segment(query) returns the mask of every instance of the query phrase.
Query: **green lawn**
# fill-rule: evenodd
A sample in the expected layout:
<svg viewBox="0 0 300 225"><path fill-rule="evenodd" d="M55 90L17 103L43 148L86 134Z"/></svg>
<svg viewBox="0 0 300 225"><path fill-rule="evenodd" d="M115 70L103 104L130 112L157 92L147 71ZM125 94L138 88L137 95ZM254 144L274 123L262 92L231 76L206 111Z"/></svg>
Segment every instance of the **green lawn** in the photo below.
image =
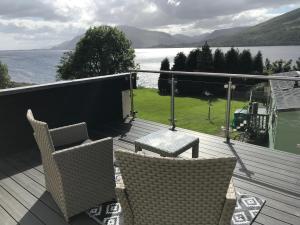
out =
<svg viewBox="0 0 300 225"><path fill-rule="evenodd" d="M226 99L217 99L212 103L211 114L211 121L208 120L208 104L207 100L188 97L175 97L175 116L177 121L176 124L179 127L210 134L219 135L223 135L221 128L221 126L225 126L225 115ZM155 89L150 89L142 88L134 90L134 100L135 108L138 112L137 117L140 118L165 124L169 124L170 110L170 96L160 96ZM241 108L247 104L247 102L241 101L232 101L232 115L236 108Z"/></svg>

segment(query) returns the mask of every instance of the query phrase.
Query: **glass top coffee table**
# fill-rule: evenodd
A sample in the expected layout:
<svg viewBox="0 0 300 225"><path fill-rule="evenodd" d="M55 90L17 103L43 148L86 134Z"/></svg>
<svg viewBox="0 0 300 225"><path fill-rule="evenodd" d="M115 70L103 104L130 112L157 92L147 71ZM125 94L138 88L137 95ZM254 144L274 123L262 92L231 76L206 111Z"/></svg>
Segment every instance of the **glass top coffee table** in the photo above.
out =
<svg viewBox="0 0 300 225"><path fill-rule="evenodd" d="M165 157L176 157L188 149L192 148L192 158L198 158L199 144L199 138L185 133L180 131L173 131L166 129L149 134L135 141L135 151L137 152L143 149L157 153Z"/></svg>

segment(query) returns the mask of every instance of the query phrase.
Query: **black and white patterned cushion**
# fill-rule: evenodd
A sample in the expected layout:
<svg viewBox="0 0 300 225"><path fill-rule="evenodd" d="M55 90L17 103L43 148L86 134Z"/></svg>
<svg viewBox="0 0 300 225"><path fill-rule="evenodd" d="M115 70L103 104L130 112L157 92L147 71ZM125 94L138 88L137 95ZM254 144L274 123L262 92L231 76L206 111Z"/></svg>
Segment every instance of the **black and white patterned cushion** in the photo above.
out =
<svg viewBox="0 0 300 225"><path fill-rule="evenodd" d="M244 194L239 193L237 192L236 194L237 198L237 202L231 223L233 225L250 225L255 219L265 203L265 200L261 199L261 198Z"/></svg>

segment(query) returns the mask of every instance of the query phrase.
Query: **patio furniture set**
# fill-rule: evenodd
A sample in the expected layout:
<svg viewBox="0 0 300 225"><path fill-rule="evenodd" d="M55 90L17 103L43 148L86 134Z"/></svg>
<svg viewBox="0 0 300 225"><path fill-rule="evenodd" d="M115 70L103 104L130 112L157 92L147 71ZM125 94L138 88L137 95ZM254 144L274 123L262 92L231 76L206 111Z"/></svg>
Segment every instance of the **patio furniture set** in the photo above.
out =
<svg viewBox="0 0 300 225"><path fill-rule="evenodd" d="M210 158L198 158L199 138L178 131L162 130L148 135L136 140L135 145L136 153L125 150L113 150L113 138L106 138L95 141L90 140L86 123L82 123L53 129L49 129L47 123L35 119L30 109L26 116L34 131L34 136L40 151L46 179L46 188L51 194L67 221L73 216L97 205L117 199L121 205L124 223L126 225L158 224L169 225L180 224L229 225L236 205L236 196L232 180L232 176L236 163L236 157ZM192 159L176 157L192 147ZM114 163L120 168L122 178L116 182L114 173ZM159 156L144 154L143 149L159 154Z"/></svg>

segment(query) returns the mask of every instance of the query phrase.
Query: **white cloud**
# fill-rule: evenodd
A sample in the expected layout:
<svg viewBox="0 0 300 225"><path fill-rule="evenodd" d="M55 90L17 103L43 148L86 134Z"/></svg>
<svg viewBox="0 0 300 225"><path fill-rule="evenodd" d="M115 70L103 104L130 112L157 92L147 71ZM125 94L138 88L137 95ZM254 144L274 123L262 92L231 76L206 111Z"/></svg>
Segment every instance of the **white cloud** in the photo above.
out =
<svg viewBox="0 0 300 225"><path fill-rule="evenodd" d="M1 35L0 40L6 40L0 42L0 49L9 48L38 48L47 47L51 44L57 44L64 40L68 40L81 33L89 27L95 25L105 24L114 25L123 24L143 28L163 31L174 34L179 33L190 35L195 35L213 30L238 26L253 25L285 12L296 8L300 6L298 0L287 0L283 1L273 0L244 0L242 1L230 0L209 1L203 0L113 0L15 0L0 0L0 29Z"/></svg>
<svg viewBox="0 0 300 225"><path fill-rule="evenodd" d="M151 3L143 9L143 12L148 13L155 13L158 9L156 5L157 4Z"/></svg>
<svg viewBox="0 0 300 225"><path fill-rule="evenodd" d="M180 1L172 0L168 0L168 4L172 5L177 7L178 6L182 3Z"/></svg>
<svg viewBox="0 0 300 225"><path fill-rule="evenodd" d="M232 18L233 24L248 25L254 25L261 22L265 21L271 18L279 15L281 13L271 13L270 14L269 9L263 8L261 9L257 9L244 11L233 16Z"/></svg>

